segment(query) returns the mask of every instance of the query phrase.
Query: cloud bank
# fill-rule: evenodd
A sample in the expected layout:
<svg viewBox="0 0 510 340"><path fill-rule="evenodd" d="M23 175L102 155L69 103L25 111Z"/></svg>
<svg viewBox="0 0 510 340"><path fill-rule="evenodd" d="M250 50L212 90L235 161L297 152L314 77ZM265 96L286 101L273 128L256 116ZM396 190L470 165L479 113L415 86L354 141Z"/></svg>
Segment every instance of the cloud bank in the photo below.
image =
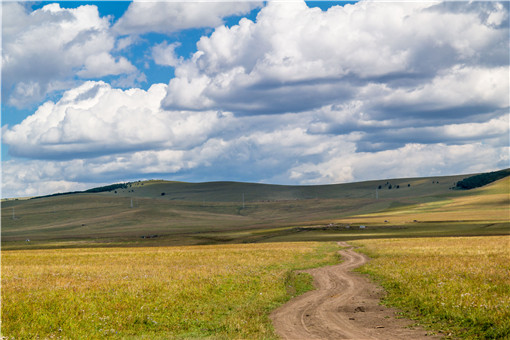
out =
<svg viewBox="0 0 510 340"><path fill-rule="evenodd" d="M67 89L58 100L45 102L19 125L3 127L3 139L14 159L3 164L4 196L42 194L65 188L90 186L94 183L160 177L182 180L235 180L289 184L324 184L387 177L404 177L476 172L509 166L509 53L508 4L492 2L400 3L360 2L354 5L334 6L325 11L296 2L270 2L260 10L255 21L244 18L230 27L222 25L225 16L248 12L256 6L248 3L226 4L215 9L180 3L135 3L131 4L124 16L112 25L97 16L92 7L87 10L107 44L63 70L63 75L73 71L81 78L96 78L108 69L110 75L138 72L126 57L112 55L113 46L121 44L118 35L139 35L149 32L169 33L201 25L216 27L211 34L200 38L191 57L176 54L179 42L154 44L146 54L158 65L174 67L175 76L165 84L154 84L148 89L117 89L106 81L91 80ZM64 75L59 80L54 77L33 77L43 87L69 77ZM178 16L183 20L164 22L159 15ZM92 32L82 36L84 42L94 41ZM18 36L29 29L25 28L12 36Z"/></svg>

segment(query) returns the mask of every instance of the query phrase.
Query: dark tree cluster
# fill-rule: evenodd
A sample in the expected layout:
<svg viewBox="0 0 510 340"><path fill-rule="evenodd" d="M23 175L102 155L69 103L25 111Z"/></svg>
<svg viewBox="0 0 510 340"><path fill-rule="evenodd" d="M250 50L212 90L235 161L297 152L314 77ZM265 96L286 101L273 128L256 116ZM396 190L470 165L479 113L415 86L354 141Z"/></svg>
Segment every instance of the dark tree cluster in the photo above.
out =
<svg viewBox="0 0 510 340"><path fill-rule="evenodd" d="M48 195L34 197L31 199L36 199L41 198L58 196L65 195L77 194L82 193L90 193L109 192L114 191L114 193L117 193L117 189L124 189L128 188L128 183L117 183L119 184L115 184L99 187L94 188L83 191L78 191L59 193L52 194Z"/></svg>
<svg viewBox="0 0 510 340"><path fill-rule="evenodd" d="M111 191L119 189L126 189L128 186L128 184L124 183L120 183L118 184L114 184L106 186L98 187L86 190L85 192L90 193L95 193L102 192Z"/></svg>
<svg viewBox="0 0 510 340"><path fill-rule="evenodd" d="M510 176L510 168L503 170L480 174L466 178L456 183L456 187L460 189L471 189L479 187L486 185L503 178Z"/></svg>
<svg viewBox="0 0 510 340"><path fill-rule="evenodd" d="M392 184L388 182L387 181L385 185L390 191L393 188L399 189L400 187L400 185L392 185ZM376 188L378 189L382 189L382 185L380 185ZM408 184L408 187L410 187L410 184Z"/></svg>

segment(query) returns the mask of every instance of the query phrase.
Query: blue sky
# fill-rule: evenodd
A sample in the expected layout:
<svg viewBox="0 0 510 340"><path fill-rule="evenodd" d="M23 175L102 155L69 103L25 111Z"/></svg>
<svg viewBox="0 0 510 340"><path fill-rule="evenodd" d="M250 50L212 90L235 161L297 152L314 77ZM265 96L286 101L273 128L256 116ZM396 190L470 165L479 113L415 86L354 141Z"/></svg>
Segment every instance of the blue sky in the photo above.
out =
<svg viewBox="0 0 510 340"><path fill-rule="evenodd" d="M84 189L109 183L155 178L198 182L224 180L287 184L327 184L383 178L445 175L494 170L509 167L509 2L297 2L219 2L197 3L171 2L2 2L2 197L20 197Z"/></svg>

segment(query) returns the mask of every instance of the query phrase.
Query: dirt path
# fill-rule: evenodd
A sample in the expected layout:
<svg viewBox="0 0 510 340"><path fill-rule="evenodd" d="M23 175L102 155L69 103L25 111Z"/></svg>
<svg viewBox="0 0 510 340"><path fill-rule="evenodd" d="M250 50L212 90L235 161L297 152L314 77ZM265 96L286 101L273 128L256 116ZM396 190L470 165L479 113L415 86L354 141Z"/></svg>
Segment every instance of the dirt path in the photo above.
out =
<svg viewBox="0 0 510 340"><path fill-rule="evenodd" d="M352 272L353 269L362 265L368 261L368 257L353 251L351 246L344 242L339 242L340 246L350 248L340 251L344 260L341 264L304 271L313 275L316 290L308 292L290 301L273 312L271 316L276 332L283 339L438 339L438 337L427 335L427 331L419 328L408 328L413 322L409 320L395 318L396 310L381 306L379 302L384 293L382 289L373 283L365 276Z"/></svg>

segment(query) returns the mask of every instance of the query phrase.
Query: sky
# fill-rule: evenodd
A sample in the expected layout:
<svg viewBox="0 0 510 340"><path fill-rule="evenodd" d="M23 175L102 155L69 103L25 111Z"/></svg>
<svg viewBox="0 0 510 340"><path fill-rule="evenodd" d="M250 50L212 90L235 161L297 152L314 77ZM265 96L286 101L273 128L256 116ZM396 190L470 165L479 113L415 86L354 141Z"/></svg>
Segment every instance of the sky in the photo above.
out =
<svg viewBox="0 0 510 340"><path fill-rule="evenodd" d="M509 120L509 2L421 1L302 2L293 0L276 2L85 2L2 2L2 67L1 71L2 197L21 197L87 189L107 184L148 179L162 179L193 182L228 181L303 185L341 183L377 179L465 174L509 168L510 141Z"/></svg>

